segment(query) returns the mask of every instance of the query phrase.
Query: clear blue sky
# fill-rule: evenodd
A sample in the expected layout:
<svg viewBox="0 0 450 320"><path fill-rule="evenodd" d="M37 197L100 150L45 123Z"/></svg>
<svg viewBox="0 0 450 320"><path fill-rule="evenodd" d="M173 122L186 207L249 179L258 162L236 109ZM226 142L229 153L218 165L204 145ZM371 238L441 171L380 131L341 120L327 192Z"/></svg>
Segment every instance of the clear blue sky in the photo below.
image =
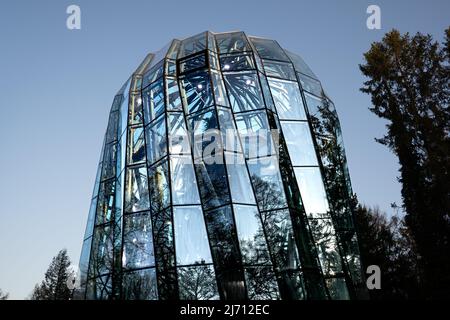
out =
<svg viewBox="0 0 450 320"><path fill-rule="evenodd" d="M78 259L102 140L113 96L147 53L161 48L172 38L189 36L205 30L218 31L243 30L250 34L277 39L283 47L301 55L322 81L325 89L335 102L341 120L353 186L361 201L372 206L377 205L390 214L389 203L400 202L400 187L396 180L398 165L395 157L384 147L374 142L374 137L381 137L384 131L384 123L369 112L370 98L359 92L363 79L357 67L372 41L379 40L385 32L395 27L402 31L431 33L441 41L443 31L450 23L450 0L410 1L404 0L288 1L235 0L183 1L169 0L159 1L51 0L30 1L1 1L0 8L0 230L0 287L16 299L25 298L42 278L51 258L64 246L75 263ZM82 31L69 31L66 27L66 7L71 4L80 5L82 13ZM382 31L371 31L366 28L366 9L369 4L378 4L382 11Z"/></svg>

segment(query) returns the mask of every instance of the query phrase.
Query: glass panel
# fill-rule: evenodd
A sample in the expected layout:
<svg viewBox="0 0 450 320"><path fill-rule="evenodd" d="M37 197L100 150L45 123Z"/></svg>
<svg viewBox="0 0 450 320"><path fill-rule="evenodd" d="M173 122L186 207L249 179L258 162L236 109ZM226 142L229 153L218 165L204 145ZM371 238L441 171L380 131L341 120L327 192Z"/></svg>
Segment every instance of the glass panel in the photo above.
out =
<svg viewBox="0 0 450 320"><path fill-rule="evenodd" d="M179 69L181 74L185 73L189 71L205 67L206 65L206 54L207 53L203 52L199 54L192 57L190 57L179 62Z"/></svg>
<svg viewBox="0 0 450 320"><path fill-rule="evenodd" d="M153 269L148 269L125 273L123 276L123 300L157 300L158 298L156 275L155 269L151 268Z"/></svg>
<svg viewBox="0 0 450 320"><path fill-rule="evenodd" d="M339 253L339 249L337 243L336 236L333 225L331 219L309 219L309 223L315 244L318 252L319 260L321 264L323 273L326 276L331 276L336 274L342 272L342 266L341 257Z"/></svg>
<svg viewBox="0 0 450 320"><path fill-rule="evenodd" d="M118 139L119 113L117 110L116 112L114 112L110 113L107 130L106 135L105 144L109 143Z"/></svg>
<svg viewBox="0 0 450 320"><path fill-rule="evenodd" d="M123 252L122 259L122 264L124 268L137 269L156 265L155 264L155 259L153 247L151 217L149 212L141 214L126 215L124 218Z"/></svg>
<svg viewBox="0 0 450 320"><path fill-rule="evenodd" d="M88 218L85 230L84 238L82 239L85 239L92 236L95 223L97 207L97 197L91 200L90 210L89 211Z"/></svg>
<svg viewBox="0 0 450 320"><path fill-rule="evenodd" d="M222 145L224 150L231 151L242 152L242 151L238 134L237 129L235 125L233 115L230 109L226 108L221 108L217 108L219 121L220 131L222 138Z"/></svg>
<svg viewBox="0 0 450 320"><path fill-rule="evenodd" d="M150 70L146 71L146 72L143 77L143 83L142 87L144 88L158 79L163 76L164 70L164 61L162 60L157 60L158 58L152 60L158 63L155 66L153 62L152 61L151 65L154 65Z"/></svg>
<svg viewBox="0 0 450 320"><path fill-rule="evenodd" d="M166 84L167 106L167 110L170 111L182 111L182 105L177 80L174 78L167 78L166 80Z"/></svg>
<svg viewBox="0 0 450 320"><path fill-rule="evenodd" d="M280 119L289 120L306 120L306 116L303 103L298 84L297 82L293 82L269 78L269 83L273 98L275 103L276 109Z"/></svg>
<svg viewBox="0 0 450 320"><path fill-rule="evenodd" d="M196 180L193 166L191 156L175 156L170 158L171 172L172 200L174 205L187 204L200 204Z"/></svg>
<svg viewBox="0 0 450 320"><path fill-rule="evenodd" d="M115 189L115 180L108 180L100 184L100 188L99 193L97 205L96 225L105 223L111 221L115 209L114 205Z"/></svg>
<svg viewBox="0 0 450 320"><path fill-rule="evenodd" d="M311 116L316 116L320 119L322 118L322 114L326 112L323 111L324 107L324 104L321 98L317 97L306 92L305 91L305 96L307 107L309 112Z"/></svg>
<svg viewBox="0 0 450 320"><path fill-rule="evenodd" d="M249 45L245 35L243 32L233 32L235 33L230 33L216 34L215 36L218 47L220 53L229 53L245 51L250 51L251 49L250 45Z"/></svg>
<svg viewBox="0 0 450 320"><path fill-rule="evenodd" d="M229 104L227 96L225 92L224 82L223 81L221 76L219 72L213 71L212 69L211 74L214 90L216 104L222 106L229 106Z"/></svg>
<svg viewBox="0 0 450 320"><path fill-rule="evenodd" d="M130 125L137 124L142 124L143 122L143 103L142 98L140 93L138 94L132 94L130 97L129 119L129 123Z"/></svg>
<svg viewBox="0 0 450 320"><path fill-rule="evenodd" d="M221 55L220 58L221 70L224 72L255 69L255 66L252 53L242 53L244 54Z"/></svg>
<svg viewBox="0 0 450 320"><path fill-rule="evenodd" d="M267 79L262 73L259 73L258 72L261 83L262 90L266 105L267 108L275 112L276 112L275 107Z"/></svg>
<svg viewBox="0 0 450 320"><path fill-rule="evenodd" d="M315 168L294 168L295 173L303 202L306 213L310 216L316 218L320 218L327 214L329 208L323 183L321 175L319 168L313 167Z"/></svg>
<svg viewBox="0 0 450 320"><path fill-rule="evenodd" d="M271 267L246 267L245 270L245 276L247 285L248 295L249 300L279 300L280 298L278 290L278 286L275 277L274 273Z"/></svg>
<svg viewBox="0 0 450 320"><path fill-rule="evenodd" d="M298 254L294 236L290 214L288 209L280 210L261 212L263 224L267 237L267 242L271 250L273 261L278 271L296 270L300 267Z"/></svg>
<svg viewBox="0 0 450 320"><path fill-rule="evenodd" d="M150 86L143 90L143 98L144 108L145 124L149 123L155 119L164 112L165 103L164 102L164 89L163 80L161 79Z"/></svg>
<svg viewBox="0 0 450 320"><path fill-rule="evenodd" d="M200 72L194 72L184 76L181 80L182 96L184 101L184 105L188 107L187 108L188 113L195 112L213 105L214 102L212 89L211 86L209 76L207 72L202 71Z"/></svg>
<svg viewBox="0 0 450 320"><path fill-rule="evenodd" d="M231 191L232 201L236 203L255 204L255 200L252 187L247 170L244 158L242 154L239 154L227 152L226 151L225 156L228 175L228 179L230 186Z"/></svg>
<svg viewBox="0 0 450 320"><path fill-rule="evenodd" d="M86 295L86 300L106 300L111 299L112 295L112 275L110 274L88 281Z"/></svg>
<svg viewBox="0 0 450 320"><path fill-rule="evenodd" d="M319 81L307 76L300 73L297 73L298 76L300 80L303 90L304 90L313 94L320 97L323 93L321 84Z"/></svg>
<svg viewBox="0 0 450 320"><path fill-rule="evenodd" d="M79 288L82 295L84 295L87 281L89 264L90 255L92 242L92 237L90 237L83 241L82 249L81 251L79 265L79 272L80 288Z"/></svg>
<svg viewBox="0 0 450 320"><path fill-rule="evenodd" d="M252 206L234 205L234 209L237 231L244 265L253 265L270 264L270 259L259 213L256 206Z"/></svg>
<svg viewBox="0 0 450 320"><path fill-rule="evenodd" d="M146 166L145 165L141 166L127 169L126 181L125 200L125 212L135 212L149 209L149 191L147 181L147 173Z"/></svg>
<svg viewBox="0 0 450 320"><path fill-rule="evenodd" d="M254 159L247 162L258 204L260 211L270 210L287 207L287 204L285 196L277 159L276 157L268 157L266 158Z"/></svg>
<svg viewBox="0 0 450 320"><path fill-rule="evenodd" d="M207 49L206 44L206 40L207 34L208 33L204 32L189 38L182 40L180 48L178 55L178 59L195 53L203 50Z"/></svg>
<svg viewBox="0 0 450 320"><path fill-rule="evenodd" d="M317 79L317 77L312 71L302 58L298 55L288 51L289 50L284 50L291 60L294 65L294 67L297 71L307 75L316 79Z"/></svg>
<svg viewBox="0 0 450 320"><path fill-rule="evenodd" d="M176 60L172 60L168 59L166 61L166 75L171 76L176 76L177 72L177 65Z"/></svg>
<svg viewBox="0 0 450 320"><path fill-rule="evenodd" d="M147 126L145 130L146 138L147 152L147 156L149 164L156 162L167 154L167 147L166 126L165 117L161 116L159 119Z"/></svg>
<svg viewBox="0 0 450 320"><path fill-rule="evenodd" d="M290 62L288 57L276 41L267 39L250 37L250 40L256 48L260 56L264 59L272 59Z"/></svg>
<svg viewBox="0 0 450 320"><path fill-rule="evenodd" d="M149 183L151 199L151 206L152 212L158 212L170 205L170 201L169 176L168 162L165 160L149 168L148 172L149 176Z"/></svg>
<svg viewBox="0 0 450 320"><path fill-rule="evenodd" d="M127 152L128 150L127 164L133 164L141 162L145 160L145 146L144 131L143 127L137 127L135 128L130 128L129 131L128 143Z"/></svg>
<svg viewBox="0 0 450 320"><path fill-rule="evenodd" d="M212 260L202 210L200 206L188 206L184 207L173 207L175 230L175 240L176 256L177 265L186 265L212 263Z"/></svg>
<svg viewBox="0 0 450 320"><path fill-rule="evenodd" d="M188 267L178 268L178 277L180 300L218 300L219 298L214 270L212 266L197 266L193 267Z"/></svg>
<svg viewBox="0 0 450 320"><path fill-rule="evenodd" d="M283 131L283 134L287 144L289 153L293 166L317 166L317 159L311 135L309 126L307 122L290 122L282 121L281 123Z"/></svg>
<svg viewBox="0 0 450 320"><path fill-rule="evenodd" d="M213 208L230 203L230 198L227 181L227 177L223 160L219 163L215 162L212 158L205 158L201 160L196 160L195 164L195 168L199 185L200 195L201 196L204 208Z"/></svg>
<svg viewBox="0 0 450 320"><path fill-rule="evenodd" d="M109 273L112 271L113 263L113 228L109 225L104 225L106 226L95 227L91 255L89 269L89 278Z"/></svg>
<svg viewBox="0 0 450 320"><path fill-rule="evenodd" d="M169 150L170 154L176 155L189 154L190 152L190 147L188 133L186 129L185 119L184 118L184 114L180 112L171 112L168 119L169 129Z"/></svg>
<svg viewBox="0 0 450 320"><path fill-rule="evenodd" d="M279 78L295 81L297 81L294 69L293 68L291 63L287 63L283 62L267 60L263 60L264 66L265 71L267 76L273 76Z"/></svg>
<svg viewBox="0 0 450 320"><path fill-rule="evenodd" d="M331 278L325 280L332 300L350 300L350 296L348 292L347 286L344 278Z"/></svg>
<svg viewBox="0 0 450 320"><path fill-rule="evenodd" d="M236 123L246 158L253 158L275 154L275 150L270 129L268 122L267 116L265 111L258 111L256 112L252 112L237 114L235 116Z"/></svg>
<svg viewBox="0 0 450 320"><path fill-rule="evenodd" d="M116 163L117 157L117 143L112 143L114 144L110 144L106 145L104 157L102 165L102 180L106 180L110 178L115 177L116 171L117 161Z"/></svg>
<svg viewBox="0 0 450 320"><path fill-rule="evenodd" d="M259 84L259 81L256 72L241 72L237 73L228 73L224 74L225 81L228 91L232 108L236 112L246 111L251 110L264 108L264 102Z"/></svg>
<svg viewBox="0 0 450 320"><path fill-rule="evenodd" d="M194 158L203 157L216 154L216 149L220 149L220 135L219 135L217 119L215 110L213 110L194 116L189 119L190 129L193 136L191 141L193 141L194 146L193 154Z"/></svg>

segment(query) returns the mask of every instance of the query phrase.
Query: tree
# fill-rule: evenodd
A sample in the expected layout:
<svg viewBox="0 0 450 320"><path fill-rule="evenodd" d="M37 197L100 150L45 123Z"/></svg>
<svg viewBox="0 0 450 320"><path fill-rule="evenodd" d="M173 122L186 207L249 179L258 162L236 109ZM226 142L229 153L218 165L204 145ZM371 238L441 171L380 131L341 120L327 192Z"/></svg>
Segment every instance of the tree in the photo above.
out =
<svg viewBox="0 0 450 320"><path fill-rule="evenodd" d="M0 300L7 300L9 296L9 294L5 292L2 291L2 289L0 289Z"/></svg>
<svg viewBox="0 0 450 320"><path fill-rule="evenodd" d="M423 272L423 288L427 298L450 298L450 274L450 214L450 159L449 155L450 145L450 112L449 108L450 92L450 27L446 32L446 38L443 46L433 40L431 36L418 33L412 37L407 33L403 36L396 29L386 34L382 41L373 43L369 51L364 54L365 64L359 66L362 72L368 79L361 90L371 96L373 107L369 109L380 118L387 120L387 133L383 138L375 140L387 147L398 156L400 167L400 175L399 180L402 184L402 197L405 214L405 224L417 247L420 265Z"/></svg>
<svg viewBox="0 0 450 320"><path fill-rule="evenodd" d="M381 270L381 290L370 290L369 294L371 299L379 300L420 298L417 264L416 255L414 251L414 244L406 227L403 221L396 216L387 219L385 213L380 212L378 208L372 209L359 205L355 211L355 222L359 232L359 239L361 260L366 266L375 265L379 266Z"/></svg>
<svg viewBox="0 0 450 320"><path fill-rule="evenodd" d="M63 248L53 259L48 269L45 274L45 278L40 285L36 285L32 293L31 298L33 300L69 300L71 297L71 291L67 284L68 280L71 276L71 272L69 268L71 263L67 254L67 250Z"/></svg>

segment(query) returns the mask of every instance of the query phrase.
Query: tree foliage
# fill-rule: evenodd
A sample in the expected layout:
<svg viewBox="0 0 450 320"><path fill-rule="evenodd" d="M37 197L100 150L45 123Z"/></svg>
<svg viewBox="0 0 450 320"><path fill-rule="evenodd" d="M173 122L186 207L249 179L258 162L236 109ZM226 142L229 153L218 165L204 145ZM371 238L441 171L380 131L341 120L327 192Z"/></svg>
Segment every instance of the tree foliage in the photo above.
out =
<svg viewBox="0 0 450 320"><path fill-rule="evenodd" d="M369 109L379 117L387 121L387 132L385 136L377 140L397 155L400 166L399 180L402 184L402 197L405 214L405 224L416 245L422 275L423 289L427 298L437 298L450 297L450 277L448 271L450 267L450 180L449 172L450 164L449 152L450 148L450 113L449 109L450 89L450 27L446 32L446 37L442 46L429 35L417 34L412 36L407 33L403 35L394 30L386 34L382 41L373 43L370 49L365 55L365 64L360 66L361 71L368 79L361 90L371 96L373 107Z"/></svg>
<svg viewBox="0 0 450 320"><path fill-rule="evenodd" d="M71 263L66 249L62 249L53 259L48 269L45 274L45 277L41 284L36 285L31 295L31 300L69 300L71 297L71 291L67 285L69 277L71 276L70 265Z"/></svg>
<svg viewBox="0 0 450 320"><path fill-rule="evenodd" d="M0 300L7 300L9 296L9 294L5 292L4 293L2 289L0 289Z"/></svg>

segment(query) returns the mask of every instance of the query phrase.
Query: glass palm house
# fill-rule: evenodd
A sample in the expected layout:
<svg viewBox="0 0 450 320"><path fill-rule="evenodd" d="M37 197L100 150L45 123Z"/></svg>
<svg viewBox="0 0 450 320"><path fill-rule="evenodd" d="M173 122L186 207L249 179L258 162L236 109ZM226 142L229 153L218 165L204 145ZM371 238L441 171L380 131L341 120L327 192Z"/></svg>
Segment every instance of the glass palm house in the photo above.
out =
<svg viewBox="0 0 450 320"><path fill-rule="evenodd" d="M114 97L99 163L80 260L80 288L77 293L81 299L204 300L251 300L356 299L364 292L356 231L354 226L352 193L339 122L333 103L323 91L320 82L301 57L284 49L274 40L248 36L242 32L218 33L205 32L183 40L173 40L159 52L149 54Z"/></svg>

